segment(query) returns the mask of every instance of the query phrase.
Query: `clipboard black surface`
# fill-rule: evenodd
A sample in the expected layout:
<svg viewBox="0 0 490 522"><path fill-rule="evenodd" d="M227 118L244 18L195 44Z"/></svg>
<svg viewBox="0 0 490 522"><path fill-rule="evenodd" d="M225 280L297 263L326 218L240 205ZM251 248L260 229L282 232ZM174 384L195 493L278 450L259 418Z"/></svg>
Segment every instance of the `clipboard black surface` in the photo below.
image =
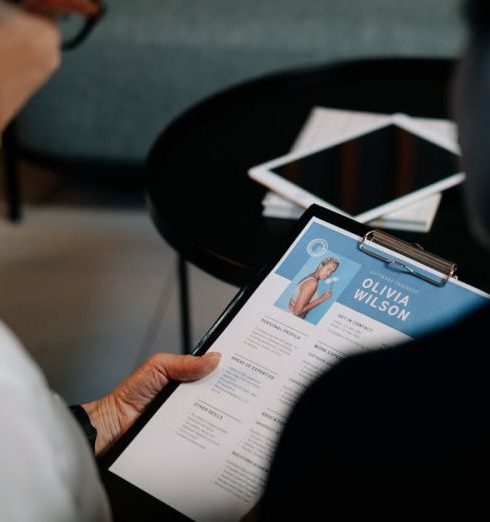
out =
<svg viewBox="0 0 490 522"><path fill-rule="evenodd" d="M151 403L134 424L108 452L100 459L99 463L102 479L109 497L115 521L131 521L138 520L142 522L153 520L165 516L165 520L190 520L189 518L126 481L108 470L111 465L131 442L165 401L175 390L180 383L171 382ZM369 228L360 223L319 206L312 205L302 216L295 225L290 235L270 263L260 270L253 282L240 290L196 347L194 355L203 355L237 314L274 266L279 258L285 251L310 220L314 216L361 236L368 232Z"/></svg>
<svg viewBox="0 0 490 522"><path fill-rule="evenodd" d="M128 431L100 461L101 474L109 496L115 521L134 520L143 521L156 519L162 517L166 520L190 520L189 518L116 475L108 469L153 416L164 402L168 399L180 384L174 382L169 384L152 402L135 423ZM353 220L313 204L303 215L296 224L289 238L284 243L275 257L257 275L254 281L238 293L215 323L199 343L194 353L200 355L206 352L220 336L256 290L261 284L312 218L317 218L365 239L373 230L368 227ZM452 270L447 277L453 277L455 269L454 264L448 263ZM186 489L186 484L182 483L182 488ZM168 480L172 481L173 477L169 475ZM424 255L431 255L423 251ZM189 490L189 495L194 494Z"/></svg>

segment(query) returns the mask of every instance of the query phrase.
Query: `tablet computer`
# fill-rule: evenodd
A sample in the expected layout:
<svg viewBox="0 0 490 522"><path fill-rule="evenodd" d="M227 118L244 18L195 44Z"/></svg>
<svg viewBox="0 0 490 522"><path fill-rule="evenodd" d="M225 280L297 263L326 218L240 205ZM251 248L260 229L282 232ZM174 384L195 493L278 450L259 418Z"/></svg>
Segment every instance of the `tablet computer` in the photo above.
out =
<svg viewBox="0 0 490 522"><path fill-rule="evenodd" d="M344 135L308 151L295 152L250 169L249 176L303 208L318 204L352 217L362 222L367 222L384 214L403 207L424 197L455 185L464 180L464 174L458 171L458 146L448 138L441 136L405 115L395 114L373 124L370 128Z"/></svg>
<svg viewBox="0 0 490 522"><path fill-rule="evenodd" d="M314 205L303 215L283 249L259 275L253 283L238 294L197 347L198 355L210 350L222 353L221 365L211 374L198 382L169 385L151 404L134 425L109 452L103 463L103 478L108 490L116 521L191 520L213 522L238 520L253 507L263 490L274 449L289 413L298 397L316 376L351 354L404 342L432 329L454 321L472 309L488 301L485 294L453 278L441 287L439 278L448 278L427 264L406 256L396 241L387 248L364 236L370 230L361 224ZM413 247L426 260L430 259L429 253ZM387 255L398 261L394 264L386 263ZM324 414L328 415L328 401L326 397ZM414 277L420 272L429 278ZM376 255L365 249L369 245Z"/></svg>

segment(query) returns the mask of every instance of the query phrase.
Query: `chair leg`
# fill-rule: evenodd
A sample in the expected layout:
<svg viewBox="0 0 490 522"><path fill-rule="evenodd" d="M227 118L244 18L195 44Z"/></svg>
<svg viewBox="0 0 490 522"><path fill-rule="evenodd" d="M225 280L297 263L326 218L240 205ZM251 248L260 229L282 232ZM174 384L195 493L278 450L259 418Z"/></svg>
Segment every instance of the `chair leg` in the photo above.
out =
<svg viewBox="0 0 490 522"><path fill-rule="evenodd" d="M4 132L3 139L3 166L8 209L8 218L13 222L19 222L22 218L19 171L16 151L14 123L11 123Z"/></svg>
<svg viewBox="0 0 490 522"><path fill-rule="evenodd" d="M190 303L189 294L188 274L186 262L182 256L178 256L178 268L179 290L180 306L181 326L182 350L185 355L191 353L192 346L191 323Z"/></svg>

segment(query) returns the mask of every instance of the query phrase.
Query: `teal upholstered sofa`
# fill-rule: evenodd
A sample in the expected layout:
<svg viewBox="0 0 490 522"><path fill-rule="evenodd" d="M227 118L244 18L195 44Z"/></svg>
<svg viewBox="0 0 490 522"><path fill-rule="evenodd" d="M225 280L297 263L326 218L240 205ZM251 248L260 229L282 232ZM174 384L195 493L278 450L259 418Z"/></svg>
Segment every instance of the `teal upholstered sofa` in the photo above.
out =
<svg viewBox="0 0 490 522"><path fill-rule="evenodd" d="M300 65L316 64L366 56L455 56L461 43L462 27L458 12L459 0L411 0L407 2L387 0L110 0L108 14L90 38L81 48L65 54L61 69L19 117L17 130L20 143L29 149L68 159L78 158L93 161L141 166L156 135L169 121L198 100L220 89L255 76Z"/></svg>

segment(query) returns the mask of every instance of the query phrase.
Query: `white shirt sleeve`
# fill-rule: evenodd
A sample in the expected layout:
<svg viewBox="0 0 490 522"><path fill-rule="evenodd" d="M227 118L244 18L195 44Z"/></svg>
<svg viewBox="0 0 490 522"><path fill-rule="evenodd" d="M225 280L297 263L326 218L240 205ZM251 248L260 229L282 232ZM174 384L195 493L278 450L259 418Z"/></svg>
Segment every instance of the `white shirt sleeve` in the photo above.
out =
<svg viewBox="0 0 490 522"><path fill-rule="evenodd" d="M105 522L111 519L107 498L103 489L89 445L79 427L64 403L50 391L42 373L7 328L0 323L0 521L5 522L23 522L27 521L46 522Z"/></svg>

